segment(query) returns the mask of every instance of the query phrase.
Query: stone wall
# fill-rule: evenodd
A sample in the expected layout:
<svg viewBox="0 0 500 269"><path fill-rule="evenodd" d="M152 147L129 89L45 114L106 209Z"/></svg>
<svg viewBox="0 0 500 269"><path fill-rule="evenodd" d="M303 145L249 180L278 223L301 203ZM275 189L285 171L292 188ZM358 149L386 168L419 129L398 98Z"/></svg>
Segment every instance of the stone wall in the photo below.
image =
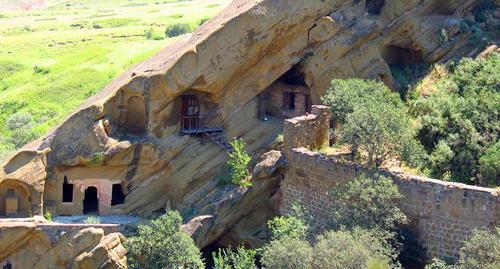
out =
<svg viewBox="0 0 500 269"><path fill-rule="evenodd" d="M310 114L286 120L284 124L284 135L285 155L287 155L292 149L300 146L312 149L317 149L321 148L329 143L329 130L331 114L330 108L326 106L314 105Z"/></svg>
<svg viewBox="0 0 500 269"><path fill-rule="evenodd" d="M436 257L456 259L463 242L475 228L493 228L500 225L500 191L498 190L442 181L415 176L404 175L397 172L381 171L393 179L405 197L401 202L401 208L410 219L412 227L427 250L429 257ZM298 202L306 206L319 224L324 224L332 207L336 205L328 192L339 185L353 179L365 170L362 166L351 163L345 163L304 148L295 148L288 155L289 166L282 184L282 199L280 209L281 214L289 213L293 203Z"/></svg>

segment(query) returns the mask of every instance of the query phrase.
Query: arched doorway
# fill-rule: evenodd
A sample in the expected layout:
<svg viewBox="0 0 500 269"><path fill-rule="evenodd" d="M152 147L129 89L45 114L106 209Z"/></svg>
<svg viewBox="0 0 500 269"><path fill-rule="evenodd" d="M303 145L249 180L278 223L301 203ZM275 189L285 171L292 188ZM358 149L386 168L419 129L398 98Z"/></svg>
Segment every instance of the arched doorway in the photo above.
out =
<svg viewBox="0 0 500 269"><path fill-rule="evenodd" d="M99 202L98 195L98 191L96 187L88 187L85 191L83 203L83 214L98 214L99 212L99 205L98 207Z"/></svg>

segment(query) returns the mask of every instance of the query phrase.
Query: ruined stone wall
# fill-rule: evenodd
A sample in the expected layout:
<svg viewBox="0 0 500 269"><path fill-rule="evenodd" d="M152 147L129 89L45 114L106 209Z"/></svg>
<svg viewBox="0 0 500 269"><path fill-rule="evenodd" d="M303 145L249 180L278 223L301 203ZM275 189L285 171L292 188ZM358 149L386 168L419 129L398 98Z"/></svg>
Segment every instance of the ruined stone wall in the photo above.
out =
<svg viewBox="0 0 500 269"><path fill-rule="evenodd" d="M406 175L398 172L383 170L379 171L394 180L404 197L401 201L400 206L404 213L410 218L412 227L428 251L428 256L454 259L458 258L459 250L463 242L475 228L493 228L500 225L500 190L478 187L415 176ZM328 141L328 129L331 115L328 106L313 106L313 114L286 120L284 130L284 144L285 154L288 160L288 167L281 187L282 199L280 206L280 213L285 214L291 212L292 205L297 202L305 206L314 217L316 222L320 226L326 226L331 209L336 205L329 192L338 185L346 183L362 173L371 173L368 169L356 163L347 163L311 150L319 147L316 141Z"/></svg>
<svg viewBox="0 0 500 269"><path fill-rule="evenodd" d="M500 191L492 189L442 181L415 176L408 176L395 172L381 171L393 179L405 197L401 202L401 208L408 217L419 238L425 246L430 257L453 258L458 258L459 250L463 242L475 228L493 228L500 225ZM355 178L359 174L366 171L362 166L350 163L343 163L333 158L302 148L292 150L288 157L289 165L281 188L282 196L280 211L283 214L289 213L293 203L298 202L307 207L318 223L324 224L332 207L336 206L328 192L337 186Z"/></svg>
<svg viewBox="0 0 500 269"><path fill-rule="evenodd" d="M330 107L317 105L312 107L311 114L294 118L292 119L285 120L284 127L284 136L285 154L288 154L292 149L300 146L312 149L319 149L328 144L329 142L329 130L331 114Z"/></svg>

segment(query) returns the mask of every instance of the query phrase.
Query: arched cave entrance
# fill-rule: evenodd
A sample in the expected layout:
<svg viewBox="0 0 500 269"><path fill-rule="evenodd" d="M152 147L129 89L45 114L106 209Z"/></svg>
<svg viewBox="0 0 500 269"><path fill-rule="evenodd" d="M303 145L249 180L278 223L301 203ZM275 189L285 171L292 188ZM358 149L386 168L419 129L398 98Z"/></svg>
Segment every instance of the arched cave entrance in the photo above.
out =
<svg viewBox="0 0 500 269"><path fill-rule="evenodd" d="M143 96L133 96L128 99L126 110L126 120L124 126L127 134L136 135L143 135L146 131L146 125L147 121L146 116L146 104Z"/></svg>
<svg viewBox="0 0 500 269"><path fill-rule="evenodd" d="M83 207L83 214L98 214L99 212L99 205L98 207L99 202L98 195L98 191L96 187L91 186L86 189L84 194Z"/></svg>
<svg viewBox="0 0 500 269"><path fill-rule="evenodd" d="M31 195L29 187L25 183L15 180L4 180L0 185L0 216L19 217L28 217L31 213Z"/></svg>
<svg viewBox="0 0 500 269"><path fill-rule="evenodd" d="M422 51L413 49L406 48L394 45L390 45L383 48L382 55L389 67L392 75L397 84L396 86L402 98L406 99L407 94L417 80L425 75L431 66L425 62L423 56Z"/></svg>

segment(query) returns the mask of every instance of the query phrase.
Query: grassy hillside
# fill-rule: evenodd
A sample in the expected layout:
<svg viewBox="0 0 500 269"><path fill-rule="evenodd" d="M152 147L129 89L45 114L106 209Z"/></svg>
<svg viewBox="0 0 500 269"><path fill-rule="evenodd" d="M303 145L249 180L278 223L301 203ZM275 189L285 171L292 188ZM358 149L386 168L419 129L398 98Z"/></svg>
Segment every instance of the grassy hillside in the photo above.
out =
<svg viewBox="0 0 500 269"><path fill-rule="evenodd" d="M168 25L185 24L194 29L202 22L213 16L229 4L230 0L136 0L124 0L32 1L44 4L45 8L28 10L30 5L16 6L19 1L3 1L0 7L0 161L17 148L47 132L90 96L96 93L122 72L154 54L176 38L165 38L165 32Z"/></svg>

